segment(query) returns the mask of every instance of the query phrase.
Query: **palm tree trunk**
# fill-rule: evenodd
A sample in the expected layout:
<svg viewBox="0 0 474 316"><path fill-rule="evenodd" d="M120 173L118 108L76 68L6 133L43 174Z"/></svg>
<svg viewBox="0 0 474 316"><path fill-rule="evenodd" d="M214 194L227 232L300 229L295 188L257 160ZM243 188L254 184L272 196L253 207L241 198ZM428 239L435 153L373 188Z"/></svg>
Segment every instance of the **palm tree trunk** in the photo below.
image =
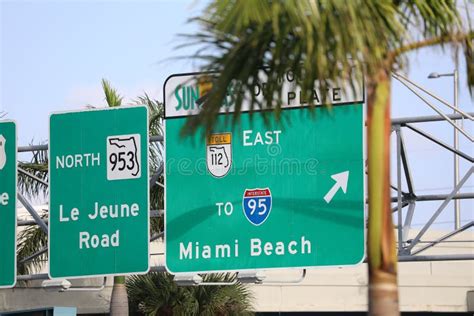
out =
<svg viewBox="0 0 474 316"><path fill-rule="evenodd" d="M129 312L128 302L128 298L126 289L125 284L125 276L114 276L114 283L111 297L110 308L110 315L115 316L128 316Z"/></svg>
<svg viewBox="0 0 474 316"><path fill-rule="evenodd" d="M369 274L369 315L399 315L397 275L397 257L390 205L390 134L391 130L390 111L390 73L386 71L381 71L378 76L370 82L368 94L368 166L369 202L368 252Z"/></svg>

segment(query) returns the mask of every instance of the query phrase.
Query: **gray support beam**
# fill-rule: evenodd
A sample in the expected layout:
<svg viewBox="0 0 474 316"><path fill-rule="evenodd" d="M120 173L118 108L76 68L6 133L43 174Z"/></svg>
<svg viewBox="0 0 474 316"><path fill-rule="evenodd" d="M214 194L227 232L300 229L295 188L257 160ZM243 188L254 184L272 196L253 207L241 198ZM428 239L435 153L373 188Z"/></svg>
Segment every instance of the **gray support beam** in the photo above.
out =
<svg viewBox="0 0 474 316"><path fill-rule="evenodd" d="M428 201L443 200L447 198L448 194L435 194L431 195L425 195L417 197L416 201ZM455 195L454 195L452 199L474 199L474 193L459 193Z"/></svg>
<svg viewBox="0 0 474 316"><path fill-rule="evenodd" d="M472 163L474 163L474 158L463 152L457 149L456 149L449 145L445 143L417 128L412 125L408 124L404 125L411 130L426 138L444 148L465 159Z"/></svg>
<svg viewBox="0 0 474 316"><path fill-rule="evenodd" d="M401 150L400 152L404 170L404 172L408 188L410 195L415 195L415 192L411 172L408 161L406 148L402 131L400 127L399 132Z"/></svg>
<svg viewBox="0 0 474 316"><path fill-rule="evenodd" d="M19 172L29 177L42 184L46 186L49 186L49 184L43 180L36 176L28 172L20 167L17 167L18 171Z"/></svg>
<svg viewBox="0 0 474 316"><path fill-rule="evenodd" d="M420 239L425 233L432 224L452 199L453 197L469 178L472 174L474 171L474 166L469 169L461 180L440 206L438 209L432 216L418 234L413 240L408 248L408 250L410 250L414 248Z"/></svg>
<svg viewBox="0 0 474 316"><path fill-rule="evenodd" d="M391 189L393 189L393 190L398 192L398 190L397 186L390 184ZM403 196L408 195L408 192L404 192L403 190L401 191Z"/></svg>
<svg viewBox="0 0 474 316"><path fill-rule="evenodd" d="M26 226L37 225L36 221L32 220L20 220L18 221L17 222L17 226ZM43 219L43 220L47 225L48 223L48 219Z"/></svg>
<svg viewBox="0 0 474 316"><path fill-rule="evenodd" d="M474 142L474 138L470 135L463 129L459 127L455 124L453 120L450 119L448 115L444 114L438 107L434 105L429 102L422 96L410 86L405 82L402 79L401 81L398 74L394 76L392 76L396 79L411 91L426 104L430 107L442 117L445 119L443 120L447 122L450 124L457 130L461 133L468 139L472 142ZM410 82L407 78L403 78L406 80L413 84L414 83ZM469 118L472 119L471 115ZM421 89L425 91L427 90ZM459 109L456 110L459 111Z"/></svg>
<svg viewBox="0 0 474 316"><path fill-rule="evenodd" d="M455 111L455 113L458 113L462 115L472 121L474 121L474 118L472 113L465 112L460 109L455 105L456 106L453 106L432 92L422 87L405 76L399 73L392 73L392 76L406 86L416 94L418 94L411 89L411 88L407 86L404 82L400 81L400 77L401 78L422 91L434 98L448 107ZM455 83L455 94L457 90L457 83ZM455 70L456 74L457 70ZM428 101L422 100L426 102Z"/></svg>
<svg viewBox="0 0 474 316"><path fill-rule="evenodd" d="M17 193L18 199L21 203L26 209L28 211L35 221L46 234L48 234L48 228L46 224L38 214L34 208L26 199L21 193Z"/></svg>
<svg viewBox="0 0 474 316"><path fill-rule="evenodd" d="M153 188L157 185L159 185L158 180L161 175L162 175L163 171L163 164L161 164L156 173L151 177L149 185L151 190Z"/></svg>
<svg viewBox="0 0 474 316"><path fill-rule="evenodd" d="M49 279L49 277L47 273L42 273L40 274L20 275L17 276L17 281L24 281L41 280L45 280Z"/></svg>
<svg viewBox="0 0 474 316"><path fill-rule="evenodd" d="M163 237L164 233L162 232L158 233L156 233L151 236L150 241L151 242L152 242L162 237Z"/></svg>
<svg viewBox="0 0 474 316"><path fill-rule="evenodd" d="M163 216L164 212L164 210L150 210L150 217L159 217Z"/></svg>
<svg viewBox="0 0 474 316"><path fill-rule="evenodd" d="M409 205L411 203L407 201L403 201L402 204L402 208L403 208ZM398 203L397 206L393 207L391 211L393 212L391 213L397 212L398 210ZM391 202L397 202L397 198L393 198L396 200L394 201Z"/></svg>
<svg viewBox="0 0 474 316"><path fill-rule="evenodd" d="M415 123L434 122L445 121L445 119L444 118L437 115L432 115L434 116L426 116L412 117L396 118L391 121L393 125L397 125L396 124L404 126L404 124L409 123ZM460 114L447 114L446 116L451 119L454 120L462 120L463 118L464 117ZM468 114L472 116L474 115L474 112L469 112Z"/></svg>
<svg viewBox="0 0 474 316"><path fill-rule="evenodd" d="M403 240L405 240L406 241L408 239L409 233L411 226L413 216L415 207L416 206L415 202L411 203L410 202L407 213L405 217L405 221L403 227Z"/></svg>
<svg viewBox="0 0 474 316"><path fill-rule="evenodd" d="M398 226L397 224L398 240L398 253L403 253L403 238L402 223L403 219L402 208L402 190L401 185L402 187L401 170L402 166L401 157L401 143L400 126L396 126L395 130L396 134L397 166L397 211L398 209L397 216L397 220Z"/></svg>
<svg viewBox="0 0 474 316"><path fill-rule="evenodd" d="M163 137L162 135L154 135L149 137L149 142L162 142L164 138Z"/></svg>
<svg viewBox="0 0 474 316"><path fill-rule="evenodd" d="M398 259L399 262L403 262L434 261L457 261L474 260L474 254L455 254L453 255L437 255L415 256L399 256Z"/></svg>
<svg viewBox="0 0 474 316"><path fill-rule="evenodd" d="M19 263L25 263L32 260L37 257L47 252L48 250L48 248L47 247L43 247L43 248L39 250L33 254L27 257L22 259Z"/></svg>
<svg viewBox="0 0 474 316"><path fill-rule="evenodd" d="M412 198L413 197L407 198L409 197L403 197L403 201L408 203L414 201L420 202L427 201L433 201L444 200L450 195L448 194L433 194L429 195L418 195ZM453 200L464 199L474 199L474 193L457 193L459 194L455 194L452 198ZM390 202L397 202L397 197L392 197Z"/></svg>
<svg viewBox="0 0 474 316"><path fill-rule="evenodd" d="M44 145L33 145L23 146L19 146L17 151L20 152L25 152L40 151L44 151L48 150L48 145L46 144L42 144Z"/></svg>
<svg viewBox="0 0 474 316"><path fill-rule="evenodd" d="M411 255L415 255L424 251L449 238L456 235L457 234L466 230L469 228L474 226L474 221L472 221L451 232L445 235L426 245L421 248L417 249L411 253L413 254Z"/></svg>

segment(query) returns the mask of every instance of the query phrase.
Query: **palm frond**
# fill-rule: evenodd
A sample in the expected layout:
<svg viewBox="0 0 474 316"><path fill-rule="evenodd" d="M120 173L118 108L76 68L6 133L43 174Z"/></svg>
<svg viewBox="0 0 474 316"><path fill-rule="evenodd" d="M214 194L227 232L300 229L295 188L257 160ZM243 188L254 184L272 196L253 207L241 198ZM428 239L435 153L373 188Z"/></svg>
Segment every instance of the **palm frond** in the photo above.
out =
<svg viewBox="0 0 474 316"><path fill-rule="evenodd" d="M470 33L472 34L471 38L466 38L466 39L463 43L463 47L466 64L467 72L467 80L469 84L469 90L471 97L474 97L474 33L472 32Z"/></svg>
<svg viewBox="0 0 474 316"><path fill-rule="evenodd" d="M163 105L160 101L153 99L145 92L142 96L138 96L134 101L135 104L140 105L147 105L149 112L149 125L150 135L163 135L162 126L162 122L164 115L164 109Z"/></svg>
<svg viewBox="0 0 474 316"><path fill-rule="evenodd" d="M17 273L21 275L28 274L37 273L45 265L47 258L47 252L44 253L21 264L22 260L23 260L33 255L46 247L47 247L47 235L38 225L33 225L29 226L20 232L18 236L17 247L17 258L18 262L17 267Z"/></svg>
<svg viewBox="0 0 474 316"><path fill-rule="evenodd" d="M295 71L297 79L296 83L305 94L309 93L318 81L323 97L327 87L334 85L344 87L347 81L361 81L363 76L373 80L382 71L389 72L393 69L399 69L407 65L403 54L393 54L400 48L413 42L442 36L438 43L452 42L462 44L454 34L468 31L461 18L454 0L424 1L357 0L349 1L270 1L214 0L205 10L203 16L192 20L201 27L199 32L182 38L188 45L197 45L197 53L191 57L203 61L202 71L214 70L219 73L199 115L190 119L185 132L194 133L203 125L208 131L214 125L217 114L227 94L229 85L238 85L234 116L238 117L243 102L249 103L252 109L265 108L274 109L277 120L282 98L283 75L289 70ZM263 100L258 99L251 91L264 78L267 85ZM353 72L354 64L363 67L363 72Z"/></svg>
<svg viewBox="0 0 474 316"><path fill-rule="evenodd" d="M161 314L168 315L179 302L187 302L184 291L175 284L172 276L166 273L157 272L153 272L146 275L137 275L127 278L126 284L129 297L130 304L143 313L147 315L156 315Z"/></svg>
<svg viewBox="0 0 474 316"><path fill-rule="evenodd" d="M251 302L253 298L248 288L244 285L238 282L234 285L186 287L177 286L173 280L173 276L165 272L153 272L146 275L134 276L128 278L126 284L130 302L132 307L147 315L253 315ZM206 282L231 282L235 280L235 275L231 274L209 274L204 276L203 280Z"/></svg>
<svg viewBox="0 0 474 316"><path fill-rule="evenodd" d="M152 99L146 92L142 96L138 96L133 103L139 105L147 105L149 112L149 135L154 136L163 135L162 125L163 121L164 111L163 105L160 101ZM159 142L154 142L149 144L149 162L150 178L161 169L163 168L163 145ZM152 185L150 188L150 208L157 210L164 208L164 191L162 187ZM163 217L152 218L151 223L151 229L152 233L159 233L163 231ZM163 184L164 180L163 176L160 176L157 181Z"/></svg>
<svg viewBox="0 0 474 316"><path fill-rule="evenodd" d="M29 162L21 161L18 162L18 167L22 169L32 175L38 178L44 182L48 182L48 151L32 151L32 157ZM23 173L18 171L18 188L20 192L27 196L32 198L41 197L45 197L48 191L48 187L42 183Z"/></svg>
<svg viewBox="0 0 474 316"><path fill-rule="evenodd" d="M105 79L102 79L102 87L105 95L105 99L109 107L113 107L120 106L122 102L123 99L114 88L112 88L109 81Z"/></svg>
<svg viewBox="0 0 474 316"><path fill-rule="evenodd" d="M239 282L232 285L200 286L191 288L194 294L193 295L199 303L198 315L252 315L251 311L252 307L253 296L248 287ZM229 273L218 273L216 274L206 274L203 278L203 282L224 282L229 283L235 281L237 275Z"/></svg>

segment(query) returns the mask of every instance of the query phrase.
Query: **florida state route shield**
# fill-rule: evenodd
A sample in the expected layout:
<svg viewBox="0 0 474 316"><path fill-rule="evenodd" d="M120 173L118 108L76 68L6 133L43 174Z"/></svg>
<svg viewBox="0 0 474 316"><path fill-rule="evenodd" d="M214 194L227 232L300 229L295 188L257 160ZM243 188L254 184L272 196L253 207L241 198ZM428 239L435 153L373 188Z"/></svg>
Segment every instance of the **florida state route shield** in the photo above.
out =
<svg viewBox="0 0 474 316"><path fill-rule="evenodd" d="M206 156L207 168L210 173L215 177L220 178L226 176L231 168L232 162L232 133L220 133L218 134L213 134L207 137Z"/></svg>

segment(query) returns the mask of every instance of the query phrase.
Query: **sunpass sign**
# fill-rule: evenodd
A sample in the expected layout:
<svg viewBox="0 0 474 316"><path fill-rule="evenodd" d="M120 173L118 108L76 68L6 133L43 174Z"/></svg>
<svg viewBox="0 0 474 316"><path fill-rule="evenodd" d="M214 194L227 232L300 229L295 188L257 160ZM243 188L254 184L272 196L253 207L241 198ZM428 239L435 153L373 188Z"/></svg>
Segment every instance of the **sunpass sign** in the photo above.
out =
<svg viewBox="0 0 474 316"><path fill-rule="evenodd" d="M285 77L281 118L278 124L272 119L266 124L262 115L250 116L248 104L244 104L239 124L234 127L230 125L235 97L230 87L213 130L206 138L199 134L182 138L180 133L188 117L199 113L203 96L212 86L212 75L195 73L171 75L164 84L166 165L165 222L166 266L172 273L191 272L230 271L256 269L353 265L363 261L365 247L364 216L363 89L354 93L333 85L326 94L332 108L322 107L321 93L316 85L308 101L291 81L297 80L289 72ZM259 99L266 84L263 80L253 91ZM307 106L309 102L318 105L314 110Z"/></svg>
<svg viewBox="0 0 474 316"><path fill-rule="evenodd" d="M49 255L49 273L51 278L66 278L147 272L149 265L148 154L148 116L147 108L142 106L122 107L53 114L50 117L50 143L49 160L50 182Z"/></svg>
<svg viewBox="0 0 474 316"><path fill-rule="evenodd" d="M10 121L0 121L0 288L13 287L16 282L16 208L17 164L16 154L17 146L16 126L14 122Z"/></svg>

